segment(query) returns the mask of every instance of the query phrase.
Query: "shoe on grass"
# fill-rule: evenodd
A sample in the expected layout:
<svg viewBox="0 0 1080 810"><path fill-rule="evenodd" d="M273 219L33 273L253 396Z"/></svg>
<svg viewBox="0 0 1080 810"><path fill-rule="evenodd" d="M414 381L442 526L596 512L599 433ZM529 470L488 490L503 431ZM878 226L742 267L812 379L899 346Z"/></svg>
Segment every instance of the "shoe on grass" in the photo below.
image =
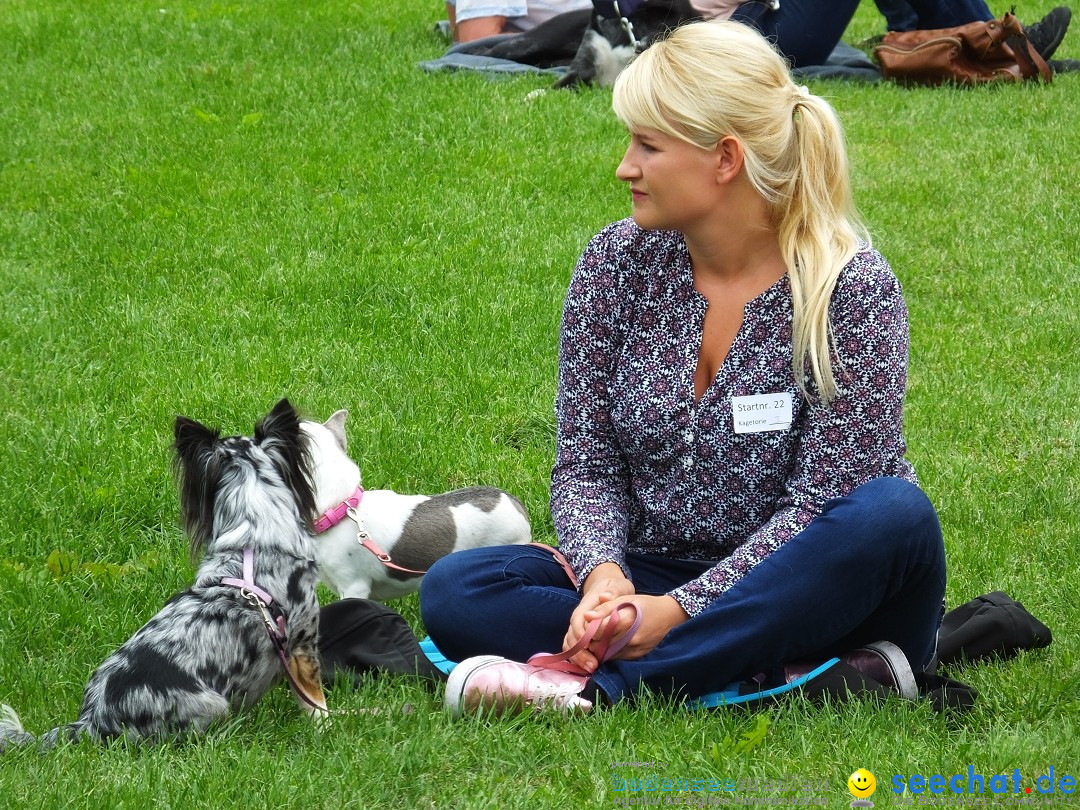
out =
<svg viewBox="0 0 1080 810"><path fill-rule="evenodd" d="M498 656L486 655L466 659L455 666L451 672L445 688L445 704L455 718L474 713L513 714L531 711L555 710L562 713L589 712L594 704L581 696L588 682L588 676L513 661Z"/></svg>
<svg viewBox="0 0 1080 810"><path fill-rule="evenodd" d="M1044 60L1049 60L1063 40L1071 20L1071 10L1067 7L1056 7L1049 12L1039 21L1024 27L1025 33L1031 45Z"/></svg>
<svg viewBox="0 0 1080 810"><path fill-rule="evenodd" d="M538 653L530 657L527 664L492 655L477 656L465 659L452 670L446 685L444 703L455 718L467 713L489 713L498 715L531 711L553 710L563 713L591 711L595 702L605 702L606 698L588 673L572 661L576 654L594 644L597 658L602 663L613 658L630 642L640 626L642 618L640 608L632 602L622 602L615 607L614 616L624 609L630 609L634 617L629 628L616 639L618 621L595 619L588 624L584 633L572 647L559 653Z"/></svg>
<svg viewBox="0 0 1080 810"><path fill-rule="evenodd" d="M840 664L852 669L857 680L860 675L868 680L860 686L862 691L884 695L895 694L914 701L918 695L918 688L914 674L905 654L897 645L887 641L879 641L854 650L840 657ZM791 683L802 678L821 665L821 661L801 661L788 664L783 668L786 682Z"/></svg>

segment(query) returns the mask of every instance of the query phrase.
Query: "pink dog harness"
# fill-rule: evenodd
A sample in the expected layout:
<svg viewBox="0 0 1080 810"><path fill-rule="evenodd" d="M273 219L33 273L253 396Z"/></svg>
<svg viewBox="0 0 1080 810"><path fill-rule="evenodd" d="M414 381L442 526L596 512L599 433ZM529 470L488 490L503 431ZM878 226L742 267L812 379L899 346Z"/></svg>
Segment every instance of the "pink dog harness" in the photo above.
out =
<svg viewBox="0 0 1080 810"><path fill-rule="evenodd" d="M326 711L309 698L294 677L289 667L289 658L286 650L287 636L284 616L278 615L275 621L268 610L274 599L269 593L255 584L253 576L253 563L254 551L252 547L246 547L243 552L243 579L225 577L220 580L221 585L234 587L240 590L241 597L259 612L265 628L281 663L287 680L294 694L319 711Z"/></svg>
<svg viewBox="0 0 1080 810"><path fill-rule="evenodd" d="M249 546L243 551L243 580L229 577L222 578L221 584L240 588L243 596L254 595L264 606L269 607L274 601L270 594L256 585L253 579L253 549ZM283 627L280 632L284 635ZM278 622L283 622L280 617Z"/></svg>
<svg viewBox="0 0 1080 810"><path fill-rule="evenodd" d="M358 485L354 493L339 504L328 510L314 522L313 527L315 533L320 534L334 527L347 517L357 525L357 539L360 545L372 553L388 568L409 574L424 575L426 571L405 568L393 562L390 554L384 551L371 537L364 527L357 510L363 497L364 491L362 486Z"/></svg>

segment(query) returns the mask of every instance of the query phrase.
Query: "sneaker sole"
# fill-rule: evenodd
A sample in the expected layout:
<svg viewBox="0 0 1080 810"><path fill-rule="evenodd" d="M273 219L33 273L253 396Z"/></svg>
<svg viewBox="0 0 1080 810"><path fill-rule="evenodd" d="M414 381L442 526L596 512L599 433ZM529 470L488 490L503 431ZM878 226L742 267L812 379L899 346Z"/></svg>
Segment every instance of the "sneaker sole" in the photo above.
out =
<svg viewBox="0 0 1080 810"><path fill-rule="evenodd" d="M890 642L883 641L864 645L863 649L867 649L875 651L889 668L897 689L903 698L914 700L918 697L918 689L911 666L902 650L896 645Z"/></svg>
<svg viewBox="0 0 1080 810"><path fill-rule="evenodd" d="M465 688L468 680L472 674L486 666L507 660L498 656L488 655L470 658L456 665L449 675L445 689L444 704L454 718L460 718L465 714L463 701Z"/></svg>

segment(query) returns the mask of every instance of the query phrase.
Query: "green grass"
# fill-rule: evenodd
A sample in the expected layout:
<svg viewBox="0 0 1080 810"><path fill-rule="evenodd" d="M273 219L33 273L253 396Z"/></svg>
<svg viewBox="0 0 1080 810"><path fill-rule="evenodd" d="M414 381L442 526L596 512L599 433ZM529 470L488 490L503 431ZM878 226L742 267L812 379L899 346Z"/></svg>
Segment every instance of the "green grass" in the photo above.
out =
<svg viewBox="0 0 1080 810"><path fill-rule="evenodd" d="M605 90L525 96L551 79L424 73L415 66L445 47L430 30L442 4L246 2L54 2L7 0L0 9L0 696L35 733L75 718L89 672L191 578L170 473L171 424L178 412L243 433L284 394L315 419L346 406L351 450L369 486L427 493L476 482L503 486L524 498L540 539L553 539L547 499L552 449L556 338L561 302L574 263L588 236L628 211L626 191L613 177L625 141ZM839 110L848 130L858 202L906 289L912 324L911 383L906 425L911 457L942 517L949 556L951 605L999 587L1022 601L1056 632L1052 647L1017 659L953 671L982 693L972 713L952 719L908 703L817 708L794 702L760 715L692 714L657 701L572 721L450 722L435 695L414 682L385 679L330 691L335 708L384 711L343 715L322 734L302 722L285 688L203 740L174 745L11 751L0 763L0 807L604 807L625 794L613 790L613 761L660 759L667 777L827 779L829 806L848 801L846 776L864 766L886 784L893 774L1021 771L1026 783L1053 766L1057 775L1080 771L1080 648L1075 631L1080 619L1080 286L1076 284L1080 78L1062 75L1052 86L929 90L814 82ZM864 2L849 34L854 41L882 30L872 6ZM422 634L415 596L395 605ZM1018 16L1032 20L1046 9L1024 0ZM1075 31L1061 55L1080 57Z"/></svg>

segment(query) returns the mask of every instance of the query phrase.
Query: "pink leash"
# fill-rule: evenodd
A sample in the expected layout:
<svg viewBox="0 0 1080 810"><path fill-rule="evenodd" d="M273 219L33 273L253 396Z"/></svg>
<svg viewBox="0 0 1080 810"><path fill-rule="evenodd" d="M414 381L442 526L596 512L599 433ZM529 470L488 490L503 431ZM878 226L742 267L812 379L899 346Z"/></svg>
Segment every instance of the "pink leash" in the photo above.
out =
<svg viewBox="0 0 1080 810"><path fill-rule="evenodd" d="M376 556L386 567L405 573L423 576L427 571L406 568L393 562L391 555L383 550L371 537L364 527L357 511L364 495L363 485L358 485L352 494L343 501L325 512L313 523L314 534L321 534L336 526L347 517L355 522L358 528L357 539L360 545ZM563 569L576 589L579 585L577 578L565 557L556 548L546 544L533 542L529 544L551 553L556 561Z"/></svg>
<svg viewBox="0 0 1080 810"><path fill-rule="evenodd" d="M597 657L601 664L612 659L631 641L641 624L641 611L633 602L624 602L619 604L613 613L608 618L615 617L615 622L609 622L609 629L601 640L601 647ZM572 657L588 647L595 637L604 619L594 619L587 627L585 632L575 645L561 653L555 654L540 653L530 657L526 663L534 666L587 676L592 674L582 669L571 661ZM624 608L633 609L635 616L630 628L616 640L612 640L618 621L618 614Z"/></svg>
<svg viewBox="0 0 1080 810"><path fill-rule="evenodd" d="M533 542L528 545L542 549L552 554L556 562L560 565L575 589L580 587L578 579L569 563L561 552L555 547L543 543Z"/></svg>
<svg viewBox="0 0 1080 810"><path fill-rule="evenodd" d="M615 618L615 622L609 622L610 629L602 640L597 658L602 663L612 659L630 642L640 626L642 618L640 608L632 602L622 602L608 618ZM596 619L589 623L583 636L570 649L557 654L539 653L530 657L527 663L534 666L587 676L592 675L570 661L578 652L586 649L594 639L604 619ZM575 589L579 587L578 579L566 558L557 548L541 543L530 544L551 553L555 560L563 569ZM632 625L620 638L611 642L618 622L618 614L624 608L633 609L635 616Z"/></svg>
<svg viewBox="0 0 1080 810"><path fill-rule="evenodd" d="M326 512L313 524L314 532L320 534L335 526L348 516L357 526L357 539L360 545L376 556L386 567L404 573L416 575L425 575L427 570L418 570L406 568L393 562L391 555L383 550L371 537L364 526L357 510L363 497L364 491L359 484L353 494L348 498Z"/></svg>
<svg viewBox="0 0 1080 810"><path fill-rule="evenodd" d="M253 582L253 549L247 546L243 553L243 579L228 577L222 578L221 585L239 588L241 596L260 612L261 618L284 669L285 675L294 694L321 713L326 710L313 701L303 692L290 671L285 646L287 636L284 617L279 615L275 623L268 610L273 601L272 596Z"/></svg>

